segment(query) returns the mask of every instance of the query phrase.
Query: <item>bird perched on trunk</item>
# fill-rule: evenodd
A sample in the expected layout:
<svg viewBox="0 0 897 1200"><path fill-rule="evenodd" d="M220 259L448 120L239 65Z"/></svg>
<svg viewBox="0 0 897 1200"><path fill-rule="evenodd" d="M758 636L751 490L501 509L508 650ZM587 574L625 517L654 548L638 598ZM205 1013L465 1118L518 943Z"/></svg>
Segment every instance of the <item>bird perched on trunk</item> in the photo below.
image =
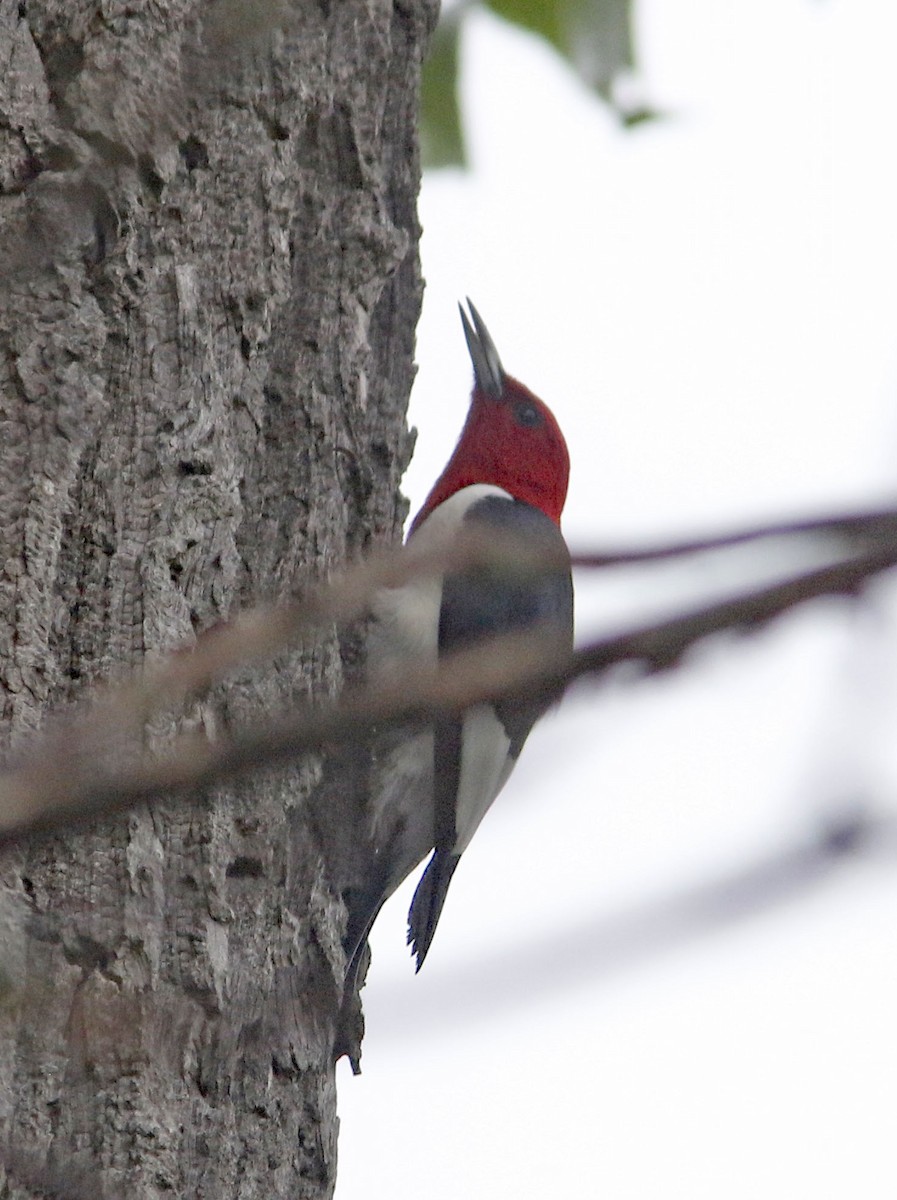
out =
<svg viewBox="0 0 897 1200"><path fill-rule="evenodd" d="M493 341L477 310L469 303L470 316L460 311L475 374L469 413L457 446L411 526L409 538L416 545L442 544L464 528L518 539L545 556L542 565L471 567L441 575L423 575L376 595L368 647L369 678L374 682L400 679L478 641L514 632L545 631L565 653L572 647L573 599L569 557L559 524L568 486L569 460L565 439L549 407L504 371ZM347 979L353 981L368 934L383 903L432 849L432 856L417 887L410 910L408 939L419 969L428 953L451 879L461 855L514 766L532 726L548 705L543 698L475 704L462 714L441 719L428 729L390 731L377 755L370 804L371 864L363 885L346 896L350 914L345 946L350 962Z"/></svg>

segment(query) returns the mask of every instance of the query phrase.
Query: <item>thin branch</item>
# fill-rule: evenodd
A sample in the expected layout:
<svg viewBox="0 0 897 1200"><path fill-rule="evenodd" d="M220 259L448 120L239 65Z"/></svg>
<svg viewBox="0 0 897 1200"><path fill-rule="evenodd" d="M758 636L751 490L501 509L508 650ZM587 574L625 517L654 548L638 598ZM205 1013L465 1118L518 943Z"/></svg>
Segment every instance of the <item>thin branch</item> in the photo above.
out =
<svg viewBox="0 0 897 1200"><path fill-rule="evenodd" d="M24 833L85 819L165 795L187 795L251 770L282 763L339 742L370 737L387 725L425 724L440 714L461 711L474 703L503 697L557 696L576 678L603 673L616 664L633 661L654 672L674 667L689 648L715 633L758 627L803 602L820 596L858 594L870 577L897 564L897 545L893 545L795 576L783 582L664 621L595 642L569 657L560 656L552 639L533 634L508 636L463 652L392 687L348 689L337 703L299 708L288 717L230 739L211 741L196 732L180 736L163 756L145 755L124 766L106 764L78 747L97 745L109 728L88 718L80 730L70 729L65 738L36 747L23 766L0 777L0 845ZM241 654L247 650L236 633L242 628L255 653L269 643L266 622L255 612L231 630ZM364 585L405 578L421 564L407 555L390 566L372 567ZM210 640L209 656L197 673L205 678L232 656L215 657L214 636ZM165 670L177 677L182 664L175 660L157 676L166 682L153 697L156 701L170 683ZM365 589L361 585L351 601L344 595L342 612L353 611ZM292 629L299 617L295 612L282 620Z"/></svg>
<svg viewBox="0 0 897 1200"><path fill-rule="evenodd" d="M618 663L635 660L654 672L675 666L685 652L702 639L724 631L745 630L762 626L800 604L827 596L858 596L872 577L897 565L897 544L891 544L844 561L801 573L782 582L704 607L660 623L597 642L577 652L568 673L570 679L587 674L599 673Z"/></svg>
<svg viewBox="0 0 897 1200"><path fill-rule="evenodd" d="M399 588L412 580L439 573L481 567L497 570L540 571L551 565L542 549L537 551L513 535L488 535L472 530L449 541L439 541L424 548L414 544L377 551L362 562L349 566L328 581L306 588L294 601L279 605L260 604L199 634L194 644L175 651L138 672L129 682L96 689L91 698L94 725L102 726L104 740L112 730L136 732L154 712L202 694L235 670L269 660L318 630L351 623L365 615L375 594L383 588Z"/></svg>
<svg viewBox="0 0 897 1200"><path fill-rule="evenodd" d="M897 509L887 508L846 515L834 515L758 525L717 535L669 542L633 549L573 555L573 566L585 568L601 568L647 563L717 550L762 540L813 535L829 535L852 541L897 542Z"/></svg>
<svg viewBox="0 0 897 1200"><path fill-rule="evenodd" d="M365 561L347 568L328 582L307 589L295 602L280 606L260 605L199 635L195 644L144 670L132 683L96 694L95 702L104 703L106 725L136 731L154 710L202 693L237 668L268 659L318 628L348 623L364 615L377 589L401 586L414 578L433 573L483 566L493 569L540 570L549 565L542 552L536 552L522 539L506 534L484 536L473 529L450 544L438 544L423 550L416 544L378 552ZM882 551L889 566L889 546L897 543L897 510L890 509L765 525L708 538L681 541L637 550L573 555L574 566L603 567L665 559L779 536L827 533L884 545Z"/></svg>
<svg viewBox="0 0 897 1200"><path fill-rule="evenodd" d="M308 588L294 602L279 606L260 605L199 635L196 643L143 670L131 683L96 692L92 703L104 705L104 738L111 729L138 731L154 711L200 694L238 668L269 659L321 627L345 624L362 617L378 589L402 586L414 578L438 572L484 566L491 569L540 570L551 564L523 540L508 534L485 536L472 529L464 537L422 549L416 544L379 551L360 564L351 565L328 582ZM602 567L652 561L784 535L827 533L884 544L885 557L891 544L897 544L897 510L874 510L863 514L834 516L761 526L715 537L676 542L647 549L573 555L574 566Z"/></svg>

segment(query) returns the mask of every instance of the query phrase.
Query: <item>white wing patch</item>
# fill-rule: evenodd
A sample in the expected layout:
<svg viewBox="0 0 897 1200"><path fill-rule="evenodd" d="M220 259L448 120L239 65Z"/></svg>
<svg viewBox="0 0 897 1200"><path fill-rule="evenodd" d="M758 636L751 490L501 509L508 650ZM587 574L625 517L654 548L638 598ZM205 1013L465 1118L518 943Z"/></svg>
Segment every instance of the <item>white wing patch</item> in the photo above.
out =
<svg viewBox="0 0 897 1200"><path fill-rule="evenodd" d="M481 704L468 709L463 718L462 759L456 811L456 838L454 852L460 854L465 850L486 813L509 775L514 763L509 753L510 741L491 704Z"/></svg>

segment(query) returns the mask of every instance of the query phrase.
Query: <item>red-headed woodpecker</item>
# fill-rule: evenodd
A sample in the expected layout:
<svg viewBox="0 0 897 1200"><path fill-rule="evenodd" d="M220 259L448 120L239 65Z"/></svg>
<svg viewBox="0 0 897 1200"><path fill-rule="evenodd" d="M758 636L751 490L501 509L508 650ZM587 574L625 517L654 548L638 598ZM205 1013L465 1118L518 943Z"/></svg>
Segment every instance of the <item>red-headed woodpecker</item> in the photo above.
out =
<svg viewBox="0 0 897 1200"><path fill-rule="evenodd" d="M569 458L564 438L550 409L524 386L505 373L492 340L477 310L469 303L470 316L460 310L474 370L474 384L468 417L454 452L412 524L409 537L422 546L466 528L500 531L544 550L550 567L520 571L468 569L440 577L424 576L377 594L369 643L369 675L374 681L399 678L481 639L548 626L565 651L572 645L573 598L569 559L559 524L568 486ZM410 909L408 938L419 970L430 947L452 875L465 848L511 772L531 728L547 706L542 699L481 703L424 731L397 730L376 756L374 785L370 799L372 864L363 888L349 898L350 917L346 940L351 979L371 927L384 901L432 849L433 853L420 881Z"/></svg>

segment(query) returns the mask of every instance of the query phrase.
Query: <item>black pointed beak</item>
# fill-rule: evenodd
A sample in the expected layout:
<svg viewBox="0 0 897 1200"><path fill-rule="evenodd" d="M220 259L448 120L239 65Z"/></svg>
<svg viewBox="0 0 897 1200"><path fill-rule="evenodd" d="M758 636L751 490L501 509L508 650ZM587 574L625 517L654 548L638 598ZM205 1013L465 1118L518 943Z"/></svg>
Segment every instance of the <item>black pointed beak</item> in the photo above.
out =
<svg viewBox="0 0 897 1200"><path fill-rule="evenodd" d="M495 398L499 398L503 395L505 375L497 350L485 324L472 302L467 297L467 303L470 313L470 320L462 305L459 307L466 340L473 365L477 389Z"/></svg>

